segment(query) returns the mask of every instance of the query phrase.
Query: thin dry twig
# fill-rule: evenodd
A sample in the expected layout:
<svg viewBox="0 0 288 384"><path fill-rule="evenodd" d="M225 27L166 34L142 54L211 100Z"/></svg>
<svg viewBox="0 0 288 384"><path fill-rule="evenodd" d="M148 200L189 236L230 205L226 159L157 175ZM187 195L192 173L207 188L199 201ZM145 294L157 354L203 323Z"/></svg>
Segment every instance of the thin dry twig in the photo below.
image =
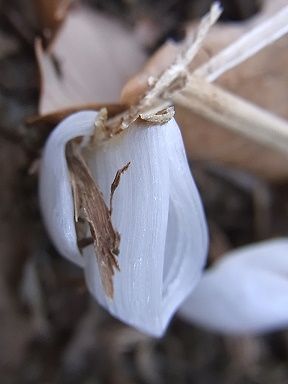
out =
<svg viewBox="0 0 288 384"><path fill-rule="evenodd" d="M157 114L161 116L161 111L164 111L164 116L167 112L166 111L171 105L170 95L176 91L182 90L188 80L189 74L188 69L189 65L199 50L212 25L216 23L221 14L221 6L217 2L212 5L210 12L202 19L192 44L191 44L190 40L181 54L176 58L175 63L166 70L163 73L158 79L150 80L152 85L148 91L139 101L136 105L131 106L128 110L114 118L108 120L106 126L108 132L112 135L116 134L127 127L141 115L144 116L148 113L151 122L151 110L155 116ZM157 119L156 122L161 123L161 119ZM163 122L167 121L164 117Z"/></svg>
<svg viewBox="0 0 288 384"><path fill-rule="evenodd" d="M245 34L235 42L221 51L206 63L194 71L193 75L205 78L208 82L213 82L224 73L242 63L250 57L254 55L262 49L271 44L288 32L288 7L285 7L275 14Z"/></svg>
<svg viewBox="0 0 288 384"><path fill-rule="evenodd" d="M219 87L209 83L203 79L199 78L194 78L181 93L175 94L173 99L176 104L190 109L194 112L212 121L255 141L272 147L287 154L288 152L288 123L283 119L251 103L224 90Z"/></svg>
<svg viewBox="0 0 288 384"><path fill-rule="evenodd" d="M257 142L264 143L274 149L287 153L288 149L288 123L284 120L275 116L268 112L240 98L222 90L215 86L209 86L208 81L213 81L223 73L244 61L266 46L282 36L288 31L288 6L283 9L221 52L207 63L199 68L193 73L189 73L188 68L196 54L199 50L204 39L212 25L216 22L221 12L218 3L214 3L208 15L203 18L195 37L193 44L177 57L174 64L167 69L158 79L149 82L153 84L150 89L140 100L136 105L132 105L127 111L108 120L106 127L110 135L116 134L127 127L140 116L143 120L147 115L153 123L153 114L158 115L154 122L159 123L168 121L161 117L171 105L175 103L190 109L208 119L218 123L247 137ZM196 79L201 77L206 79Z"/></svg>

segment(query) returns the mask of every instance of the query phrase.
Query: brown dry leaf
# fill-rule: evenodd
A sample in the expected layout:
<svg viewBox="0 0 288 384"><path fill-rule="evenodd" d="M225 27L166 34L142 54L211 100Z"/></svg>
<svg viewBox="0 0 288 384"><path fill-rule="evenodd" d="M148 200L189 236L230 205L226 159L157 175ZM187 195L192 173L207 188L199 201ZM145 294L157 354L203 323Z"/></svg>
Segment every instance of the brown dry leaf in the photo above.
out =
<svg viewBox="0 0 288 384"><path fill-rule="evenodd" d="M102 194L94 180L84 160L79 152L71 142L67 147L67 158L71 176L71 181L75 207L75 221L81 220L88 223L92 237L101 277L103 287L107 296L113 298L113 276L116 270L120 270L117 259L119 253L120 235L113 227L111 220L112 202L113 195L120 181L121 174L128 169L130 162L116 173L116 176L111 186L110 207L110 211L106 205ZM90 238L87 243L89 245Z"/></svg>
<svg viewBox="0 0 288 384"><path fill-rule="evenodd" d="M221 126L217 126L183 108L176 108L176 117L182 130L186 147L190 158L195 160L216 162L238 168L247 170L267 179L276 181L288 178L288 171L287 164L288 156L254 142ZM217 82L223 88L283 117L288 118L287 102L288 98L288 37L285 37L265 49L239 66L223 75ZM213 31L209 34L199 54L193 62L192 69L197 67L273 13L288 3L284 0L267 0L261 14L246 22L215 25ZM182 45L168 42L148 61L142 71L128 82L123 89L121 102L135 102L138 98L148 87L148 79L157 77L163 70L163 66L171 64L175 57L175 53L182 49ZM187 26L187 33L191 34L195 29L195 24Z"/></svg>
<svg viewBox="0 0 288 384"><path fill-rule="evenodd" d="M71 114L84 110L89 110L98 111L104 108L106 108L108 112L108 117L112 117L122 112L127 109L127 105L123 104L112 104L91 103L87 104L83 104L76 106L41 115L30 116L26 120L27 125L52 125L52 128L62 120L67 117Z"/></svg>
<svg viewBox="0 0 288 384"><path fill-rule="evenodd" d="M80 104L93 103L110 103L118 100L122 86L127 80L132 75L140 68L144 61L145 56L134 35L117 21L86 8L77 8L71 10L48 53L44 52L40 42L36 43L36 51L41 77L41 95L39 105L39 113L44 114Z"/></svg>
<svg viewBox="0 0 288 384"><path fill-rule="evenodd" d="M52 41L66 16L69 8L73 0L33 0L37 21L39 26L42 32L42 35L47 43L49 43Z"/></svg>

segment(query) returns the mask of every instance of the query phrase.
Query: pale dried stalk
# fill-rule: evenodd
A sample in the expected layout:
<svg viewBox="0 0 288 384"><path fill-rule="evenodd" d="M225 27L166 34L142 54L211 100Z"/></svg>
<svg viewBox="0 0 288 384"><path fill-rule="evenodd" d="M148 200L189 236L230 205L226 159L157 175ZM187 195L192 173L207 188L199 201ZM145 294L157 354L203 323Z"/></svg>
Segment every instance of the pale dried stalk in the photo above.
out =
<svg viewBox="0 0 288 384"><path fill-rule="evenodd" d="M288 7L283 7L279 12L245 34L234 43L230 45L215 56L206 63L194 71L193 75L202 77L211 82L215 81L220 76L224 73L245 61L245 60L254 55L259 51L275 41L284 35L288 32Z"/></svg>
<svg viewBox="0 0 288 384"><path fill-rule="evenodd" d="M211 28L216 22L219 18L221 14L222 10L218 2L213 4L210 11L201 21L195 37L192 43L188 45L188 50L187 48L176 58L175 63L170 66L159 78L152 89L144 96L142 103L144 105L150 106L150 104L154 104L157 99L162 97L164 92L167 92L172 84L178 80L183 76L183 81L186 82L186 79L189 74L188 72L188 68L194 58L199 51L201 47L203 42Z"/></svg>
<svg viewBox="0 0 288 384"><path fill-rule="evenodd" d="M271 147L286 154L288 153L288 123L284 120L255 105L229 93L221 88L209 83L203 79L194 77L187 87L180 93L174 95L173 99L175 103L190 109L194 112L212 121L253 140Z"/></svg>
<svg viewBox="0 0 288 384"><path fill-rule="evenodd" d="M168 68L163 73L158 79L152 79L153 85L143 97L139 101L136 105L132 105L127 111L111 119L109 119L106 125L106 136L112 136L118 133L122 130L126 128L141 115L143 116L147 115L151 116L151 110L156 113L166 109L171 106L171 101L166 96L177 90L181 90L187 82L189 76L188 67L200 48L212 25L216 23L221 14L222 10L218 2L215 2L211 7L210 11L201 21L192 44L189 42L188 48L186 47L184 51L176 59L173 65Z"/></svg>
<svg viewBox="0 0 288 384"><path fill-rule="evenodd" d="M218 3L214 3L209 13L201 22L192 46L175 59L175 63L162 74L147 93L142 98L137 105L132 106L125 112L108 121L106 135L113 135L126 128L140 116L144 119L147 114L150 118L152 112L156 114L169 107L174 103L184 106L210 120L239 133L257 142L262 143L288 154L288 123L282 119L242 99L208 83L214 80L226 71L231 69L253 55L257 52L285 34L288 30L288 6L283 9L221 52L207 63L196 70L193 74L189 74L188 68L195 55L199 50L204 39L212 25L217 21L221 12Z"/></svg>
<svg viewBox="0 0 288 384"><path fill-rule="evenodd" d="M206 63L200 67L193 73L187 86L180 94L173 94L173 101L177 104L183 106L192 110L203 117L238 133L255 141L269 146L286 154L288 153L288 123L284 120L250 103L215 86L207 84L213 81L229 69L233 68L247 59L288 32L288 6L282 9L275 15L243 36ZM198 79L195 78L200 77L204 80Z"/></svg>

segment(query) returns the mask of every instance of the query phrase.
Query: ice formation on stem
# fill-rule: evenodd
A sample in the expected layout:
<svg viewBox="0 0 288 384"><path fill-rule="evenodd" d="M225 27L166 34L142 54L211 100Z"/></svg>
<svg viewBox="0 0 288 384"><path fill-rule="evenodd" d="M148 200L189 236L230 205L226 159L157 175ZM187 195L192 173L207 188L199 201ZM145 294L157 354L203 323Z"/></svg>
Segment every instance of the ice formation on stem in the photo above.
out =
<svg viewBox="0 0 288 384"><path fill-rule="evenodd" d="M193 80L187 69L189 63L197 52L205 35L221 13L220 5L214 4L210 13L203 19L195 38L194 45L178 58L175 63L162 74L138 103L122 113L102 124L97 112L85 111L72 115L60 123L49 137L43 152L40 175L40 197L43 216L50 236L60 253L83 268L89 290L111 314L143 331L156 336L162 335L172 315L192 291L200 279L206 258L207 246L207 230L201 202L189 169L179 129L172 116L171 105L175 95L189 81ZM221 331L242 332L268 329L286 322L286 299L284 293L288 283L281 275L279 267L284 263L287 271L286 261L283 255L288 243L283 242L266 244L259 248L242 250L237 257L226 256L220 264L207 272L183 308L183 313L193 321ZM95 133L95 120L98 130L107 140L100 141L90 148L86 144ZM81 219L86 223L82 246L74 223ZM67 163L66 146L73 140L74 167ZM235 50L230 48L228 58L231 62L225 70L235 65ZM219 55L212 69L217 70L225 55ZM286 7L280 15L282 21L288 16ZM267 301L268 293L277 297L273 302ZM270 253L276 255L275 268L272 264ZM257 256L268 252L270 256L260 260ZM119 184L120 175L125 168L123 179ZM151 123L141 123L139 117ZM281 30L282 35L286 30L285 25ZM97 204L101 209L91 209ZM241 309L237 307L240 298ZM85 189L85 181L90 185Z"/></svg>
<svg viewBox="0 0 288 384"><path fill-rule="evenodd" d="M84 111L70 116L58 125L49 138L44 150L40 175L40 198L43 215L49 233L58 250L61 254L84 268L88 288L98 301L116 317L150 334L158 336L163 333L172 315L198 282L206 259L207 245L207 233L205 220L200 199L189 169L180 132L174 118L168 124L149 126L144 124L135 123L121 134L97 146L95 150L81 151L91 173L103 194L105 202L109 206L111 184L117 171L124 165L131 161L130 167L123 176L113 198L112 224L121 236L118 261L120 271L115 273L113 278L114 294L112 298L105 292L101 278L101 259L92 244L84 247L81 255L78 247L74 219L74 207L71 183L65 152L65 146L70 140L80 136L88 138L93 132L97 112ZM87 227L86 237L92 236Z"/></svg>

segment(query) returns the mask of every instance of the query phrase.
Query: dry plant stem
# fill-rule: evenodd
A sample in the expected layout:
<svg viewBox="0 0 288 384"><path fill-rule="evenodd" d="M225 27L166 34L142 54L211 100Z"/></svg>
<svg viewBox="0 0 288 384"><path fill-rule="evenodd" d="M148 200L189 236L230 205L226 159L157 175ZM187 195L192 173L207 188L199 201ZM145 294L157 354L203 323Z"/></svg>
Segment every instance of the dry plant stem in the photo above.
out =
<svg viewBox="0 0 288 384"><path fill-rule="evenodd" d="M114 118L108 120L106 124L106 129L111 137L126 128L141 115L143 116L147 115L151 117L151 110L156 116L158 112L162 111L166 114L166 109L172 105L169 99L167 102L165 95L170 94L175 91L180 90L184 87L187 81L189 73L188 70L189 65L199 50L212 25L216 23L222 12L221 8L216 1L211 7L210 12L202 19L192 43L189 41L183 52L177 57L174 64L166 70L163 73L158 79L154 79L152 87L148 91L139 101L136 105L132 105L128 110ZM165 123L165 117L163 121Z"/></svg>
<svg viewBox="0 0 288 384"><path fill-rule="evenodd" d="M222 11L218 3L214 3L211 8L210 12L202 19L193 42L188 42L188 50L186 47L184 52L177 57L175 63L163 73L157 81L152 89L147 93L143 99L143 104L149 104L149 100L154 101L158 98L162 96L164 92L168 90L168 87L172 85L176 80L181 80L182 75L185 83L188 72L188 68L190 64L198 52L201 47L204 40L210 30L211 26L214 25L220 16Z"/></svg>
<svg viewBox="0 0 288 384"><path fill-rule="evenodd" d="M202 20L192 45L176 58L175 63L165 71L159 78L154 80L154 84L148 92L142 97L138 103L125 112L108 121L106 126L108 134L113 135L126 128L139 117L155 115L171 106L172 102L186 107L208 119L249 138L288 154L288 123L282 119L275 116L254 105L215 86L210 85L209 82L214 80L224 72L239 64L260 50L285 34L288 30L288 7L285 7L274 16L250 32L220 53L206 64L202 66L191 75L188 71L189 65L199 50L204 39L212 25L217 21L221 12L218 3L214 3L209 13Z"/></svg>
<svg viewBox="0 0 288 384"><path fill-rule="evenodd" d="M240 64L250 57L252 56L265 47L277 40L288 32L288 6L286 6L278 12L278 13L254 28L214 57L195 71L194 75L202 77L211 83L225 72Z"/></svg>
<svg viewBox="0 0 288 384"><path fill-rule="evenodd" d="M177 104L187 108L204 117L212 121L251 139L259 143L265 144L274 149L281 151L288 155L288 123L284 120L242 99L227 92L220 88L209 83L203 79L193 77L185 89L180 93L173 95L173 101Z"/></svg>

